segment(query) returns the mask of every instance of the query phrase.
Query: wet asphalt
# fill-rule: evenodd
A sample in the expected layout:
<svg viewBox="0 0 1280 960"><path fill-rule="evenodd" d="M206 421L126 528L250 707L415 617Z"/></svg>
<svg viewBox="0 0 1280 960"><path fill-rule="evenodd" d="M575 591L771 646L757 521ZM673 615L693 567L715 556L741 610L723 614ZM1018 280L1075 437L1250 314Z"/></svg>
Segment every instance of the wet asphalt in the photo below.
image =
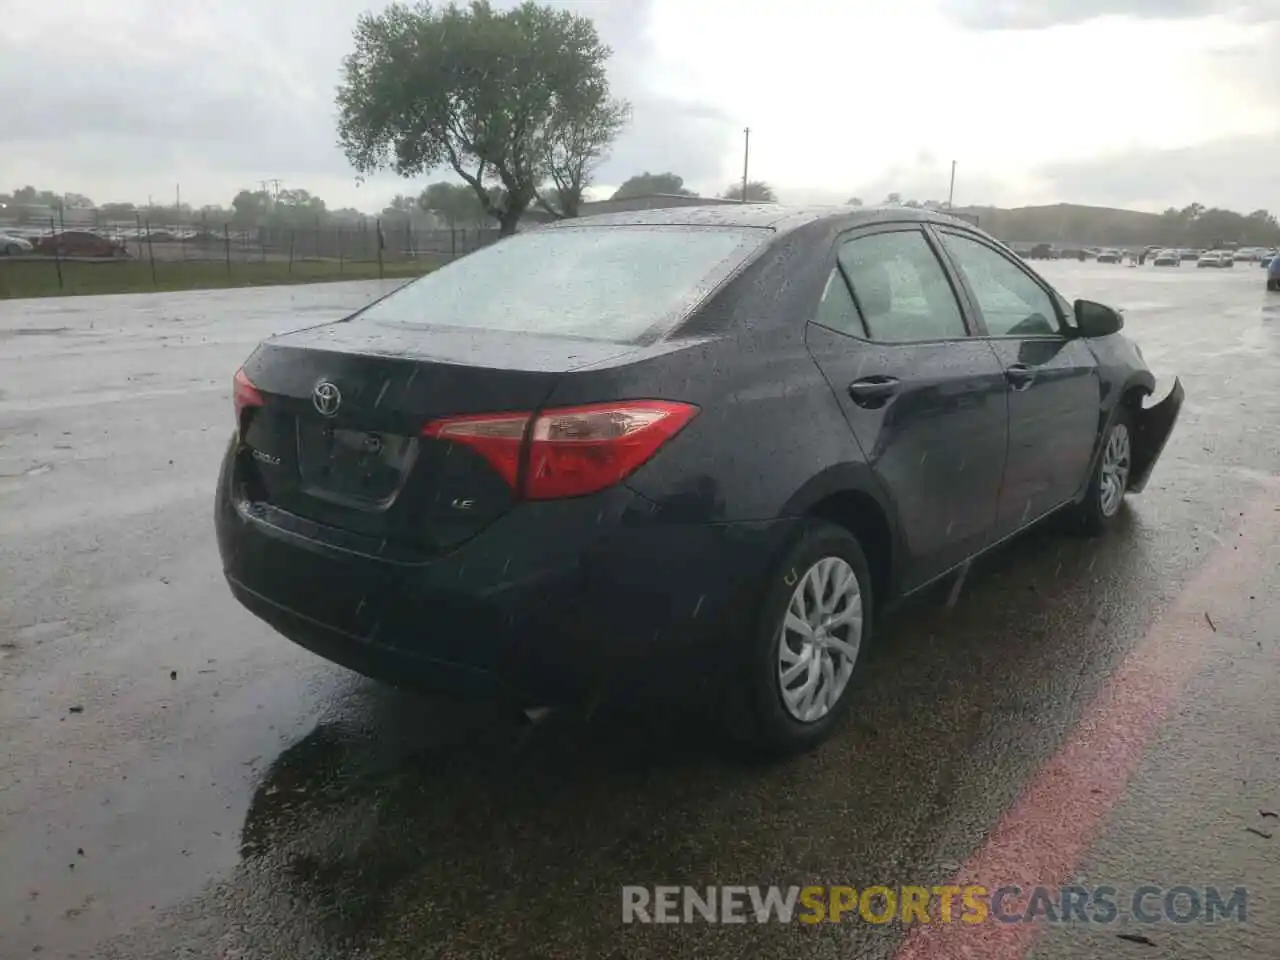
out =
<svg viewBox="0 0 1280 960"><path fill-rule="evenodd" d="M1142 882L1250 887L1247 923L1142 928L1150 944L1118 939L1124 929L1057 925L1039 938L1034 957L1271 957L1280 937L1280 821L1259 811L1279 812L1280 536L1280 405L1280 296L1267 296L1257 267L1220 272L1052 262L1042 269L1065 292L1119 305L1164 389L1176 373L1188 389L1181 421L1149 485L1108 538L1088 541L1050 522L975 565L951 606L947 584L919 598L885 625L863 668L849 725L817 753L777 765L749 765L723 753L696 711L605 709L590 718L559 713L532 727L504 708L436 703L378 686L297 649L238 608L222 583L212 532L212 485L231 422L230 375L261 336L338 317L378 293L378 283L0 303L0 946L0 957L206 958L497 957L891 957L904 936L898 925L621 925L622 884L939 884L955 874L1080 721L1110 676L1178 601L1206 606L1205 655L1077 868L1081 879L1128 888ZM1246 533L1254 540L1245 569L1218 590L1193 586L1199 571Z"/></svg>

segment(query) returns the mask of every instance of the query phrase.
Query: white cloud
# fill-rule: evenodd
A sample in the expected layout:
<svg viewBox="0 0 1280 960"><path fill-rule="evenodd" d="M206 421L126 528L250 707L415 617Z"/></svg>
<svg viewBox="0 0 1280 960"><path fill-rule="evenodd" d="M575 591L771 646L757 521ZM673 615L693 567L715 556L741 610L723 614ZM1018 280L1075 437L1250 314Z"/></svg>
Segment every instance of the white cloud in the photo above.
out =
<svg viewBox="0 0 1280 960"><path fill-rule="evenodd" d="M854 194L876 201L891 190L931 198L945 197L951 159L959 161L956 201L1013 203L1067 200L1159 205L1194 200L1238 206L1280 206L1257 152L1280 147L1280 113L1275 106L1277 40L1275 0L1242 5L1231 0L1111 0L975 3L964 0L897 0L890 4L842 4L826 0L557 0L593 17L614 51L614 86L635 104L635 122L600 173L601 183L618 183L635 172L673 170L702 192L718 192L741 176L742 127L752 127L751 176L768 180L789 200L838 202ZM1 187L29 184L86 193L100 200L170 197L176 183L193 203L227 202L237 189L272 176L323 195L331 204L379 208L393 193L422 188L387 175L359 187L335 142L333 96L355 18L372 0L116 0L108 4L43 0L7 5L0 42Z"/></svg>

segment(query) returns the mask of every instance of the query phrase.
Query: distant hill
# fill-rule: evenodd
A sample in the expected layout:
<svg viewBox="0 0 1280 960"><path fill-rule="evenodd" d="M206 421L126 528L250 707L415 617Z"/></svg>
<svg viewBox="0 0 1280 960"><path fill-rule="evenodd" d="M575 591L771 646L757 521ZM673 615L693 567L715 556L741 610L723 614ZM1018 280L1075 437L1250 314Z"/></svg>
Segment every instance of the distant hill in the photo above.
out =
<svg viewBox="0 0 1280 960"><path fill-rule="evenodd" d="M1181 210L1170 209L1161 214L1122 209L1062 203L1048 206L1033 206L1008 209L984 206L956 208L957 212L977 218L981 228L1007 242L1121 246L1155 244L1173 246L1206 247L1226 242L1248 245L1280 245L1280 228L1275 217L1262 209L1247 215L1194 204Z"/></svg>

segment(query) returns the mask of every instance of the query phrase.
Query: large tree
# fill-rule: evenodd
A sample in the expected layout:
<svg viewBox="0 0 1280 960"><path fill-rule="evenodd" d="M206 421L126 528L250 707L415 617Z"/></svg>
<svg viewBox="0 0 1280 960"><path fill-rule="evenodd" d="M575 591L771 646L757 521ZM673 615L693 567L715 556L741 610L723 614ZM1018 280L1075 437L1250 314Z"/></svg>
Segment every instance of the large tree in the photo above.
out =
<svg viewBox="0 0 1280 960"><path fill-rule="evenodd" d="M751 181L746 184L745 201L750 202L777 202L776 193L769 184L763 181ZM723 195L724 199L739 200L744 199L743 186L740 182L727 188Z"/></svg>
<svg viewBox="0 0 1280 960"><path fill-rule="evenodd" d="M606 63L610 54L589 18L528 2L508 11L495 11L487 0L474 0L468 6L392 5L381 13L360 16L355 32L355 51L344 60L344 78L338 92L339 140L352 164L362 175L387 166L409 178L447 165L468 184L505 235L512 232L544 182L553 178L550 157L570 158L570 149L557 153L553 143L591 140L568 131L592 128L608 139L592 141L580 166L567 158L560 169L569 188L576 168L580 191L593 160L603 153L619 127L593 121L589 111L615 107L607 95ZM489 186L503 189L497 204Z"/></svg>
<svg viewBox="0 0 1280 960"><path fill-rule="evenodd" d="M610 199L618 200L657 195L698 196L695 192L685 187L683 178L670 172L652 174L647 171L641 174L632 176L621 184Z"/></svg>

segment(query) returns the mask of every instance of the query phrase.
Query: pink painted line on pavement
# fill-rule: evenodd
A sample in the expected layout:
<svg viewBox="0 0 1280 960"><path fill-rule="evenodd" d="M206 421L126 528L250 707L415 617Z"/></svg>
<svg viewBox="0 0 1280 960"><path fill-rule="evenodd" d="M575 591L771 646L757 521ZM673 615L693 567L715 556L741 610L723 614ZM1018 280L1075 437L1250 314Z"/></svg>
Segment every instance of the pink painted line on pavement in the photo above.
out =
<svg viewBox="0 0 1280 960"><path fill-rule="evenodd" d="M1003 886L1020 885L1023 897L1006 897L1004 913L1021 914L1029 890L1039 885L1054 888L1071 882L1075 870L1099 834L1109 811L1119 802L1150 741L1212 650L1214 631L1204 616L1247 595L1248 582L1258 576L1263 553L1280 520L1273 501L1252 503L1231 540L1215 550L1170 607L1158 619L1093 700L1059 751L1042 767L981 846L960 869L952 882L958 885L981 884L991 893ZM1042 923L1002 923L992 917L980 924L962 923L957 912L952 923L915 924L895 955L895 960L1020 960L1038 937Z"/></svg>

